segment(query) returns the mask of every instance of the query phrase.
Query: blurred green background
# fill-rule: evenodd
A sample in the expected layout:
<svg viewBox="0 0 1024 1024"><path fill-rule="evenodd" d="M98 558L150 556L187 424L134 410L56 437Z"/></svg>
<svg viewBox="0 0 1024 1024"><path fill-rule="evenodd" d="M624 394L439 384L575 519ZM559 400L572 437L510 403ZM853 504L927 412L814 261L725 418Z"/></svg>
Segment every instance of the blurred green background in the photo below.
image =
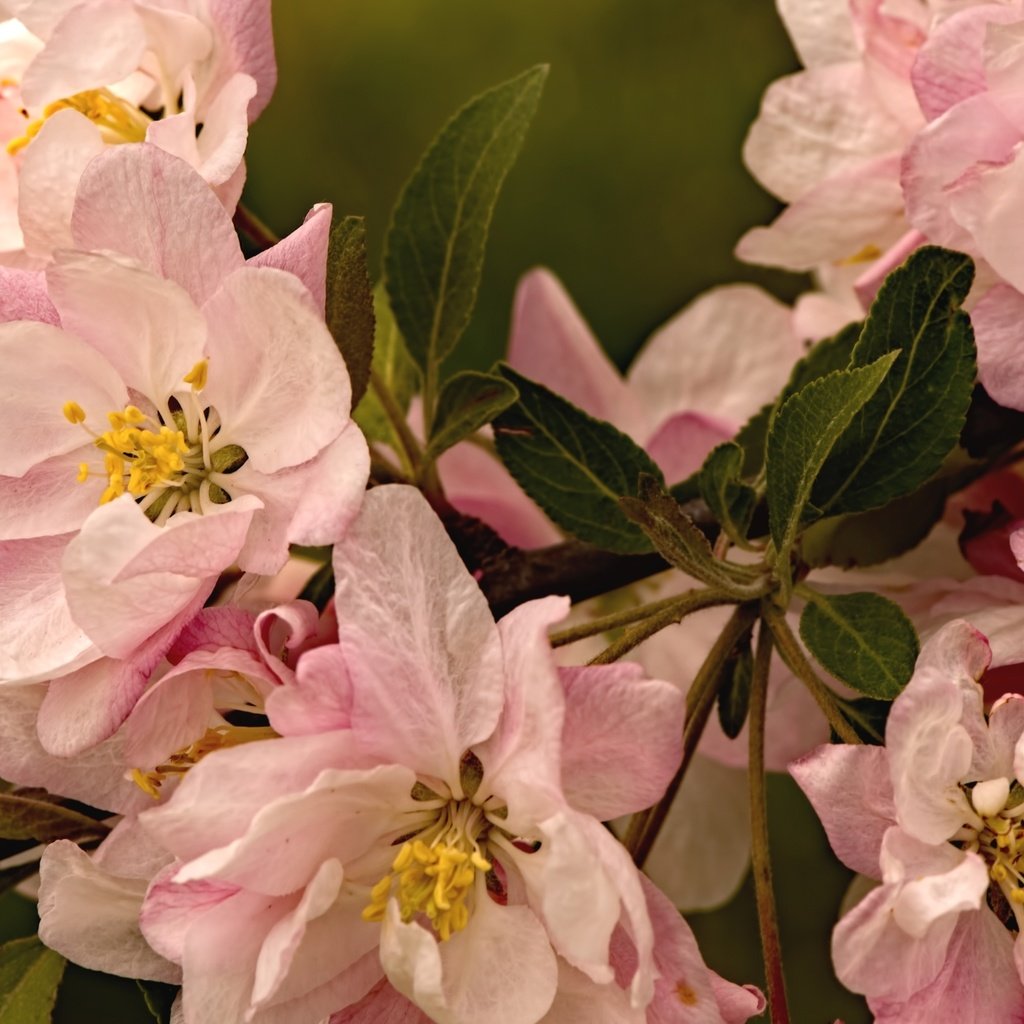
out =
<svg viewBox="0 0 1024 1024"><path fill-rule="evenodd" d="M556 271L616 361L624 366L649 332L708 286L739 280L760 282L787 299L803 288L801 279L745 266L732 259L732 246L747 227L770 220L777 208L743 170L739 148L766 84L796 65L771 0L513 0L375 0L371 3L278 0L274 11L280 78L276 99L251 132L246 203L279 233L297 226L312 203L329 199L339 212L365 215L375 272L391 206L423 150L448 116L473 95L540 61L552 64L546 94L519 163L508 179L494 222L476 316L456 363L483 367L504 351L514 284L524 270L541 263ZM830 858L823 835L806 803L787 779L771 783L772 831L791 1003L797 1024L858 1023L870 1020L863 1003L841 990L830 974L827 937L849 875ZM759 981L760 967L753 897L748 884L727 910L690 917L708 963L734 981ZM61 992L56 1019L61 1024L131 1024L149 1019L133 985L71 969ZM32 907L8 896L0 920L7 936L31 927Z"/></svg>

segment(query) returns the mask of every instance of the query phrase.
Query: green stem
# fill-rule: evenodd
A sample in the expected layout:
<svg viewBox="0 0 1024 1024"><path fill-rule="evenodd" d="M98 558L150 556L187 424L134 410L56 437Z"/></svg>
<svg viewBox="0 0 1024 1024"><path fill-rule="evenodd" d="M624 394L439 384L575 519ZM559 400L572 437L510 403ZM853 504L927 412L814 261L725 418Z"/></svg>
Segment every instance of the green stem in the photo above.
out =
<svg viewBox="0 0 1024 1024"><path fill-rule="evenodd" d="M408 483L408 478L404 472L396 466L371 444L370 448L371 460L371 475L376 482L383 483Z"/></svg>
<svg viewBox="0 0 1024 1024"><path fill-rule="evenodd" d="M715 642L695 677L687 699L687 712L683 735L681 764L661 800L655 806L633 816L623 843L631 853L635 863L641 868L649 855L688 769L713 707L722 678L723 670L738 643L752 627L757 615L757 605L749 604L737 606L722 632Z"/></svg>
<svg viewBox="0 0 1024 1024"><path fill-rule="evenodd" d="M784 614L767 598L762 604L762 614L771 631L782 658L789 668L805 685L825 715L832 729L846 744L861 744L861 739L842 713L835 695L818 676L808 661L799 643L786 622Z"/></svg>
<svg viewBox="0 0 1024 1024"><path fill-rule="evenodd" d="M236 208L233 220L236 230L244 234L263 251L278 243L280 239L278 235L255 214L240 202Z"/></svg>
<svg viewBox="0 0 1024 1024"><path fill-rule="evenodd" d="M688 615L709 607L729 603L733 600L727 592L713 589L694 589L683 594L619 612L557 632L550 637L552 647L561 646L614 629L639 622L638 626L619 638L592 660L590 664L608 664L618 659L663 628L679 622Z"/></svg>
<svg viewBox="0 0 1024 1024"><path fill-rule="evenodd" d="M408 425L405 415L390 389L377 372L371 369L370 385L379 401L399 442L398 453L403 463L403 467L409 476L417 476L422 460L422 448Z"/></svg>
<svg viewBox="0 0 1024 1024"><path fill-rule="evenodd" d="M762 627L759 631L752 678L749 712L749 783L751 827L752 870L768 994L769 1013L772 1024L788 1024L789 1019L777 915L774 897L768 830L764 759L766 704L772 645L772 631Z"/></svg>

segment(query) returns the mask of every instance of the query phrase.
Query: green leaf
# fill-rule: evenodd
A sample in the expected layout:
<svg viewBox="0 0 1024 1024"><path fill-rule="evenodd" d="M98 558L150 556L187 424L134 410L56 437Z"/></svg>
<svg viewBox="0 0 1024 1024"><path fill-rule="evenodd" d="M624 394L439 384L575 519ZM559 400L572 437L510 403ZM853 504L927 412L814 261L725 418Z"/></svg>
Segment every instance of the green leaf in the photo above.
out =
<svg viewBox="0 0 1024 1024"><path fill-rule="evenodd" d="M919 249L885 281L873 305L852 355L853 366L864 367L887 355L896 354L896 365L833 449L814 486L812 501L826 513L859 512L882 506L917 489L937 471L958 440L966 418L976 375L975 347L969 318L959 308L973 283L973 263L968 256L929 246Z"/></svg>
<svg viewBox="0 0 1024 1024"><path fill-rule="evenodd" d="M639 497L625 497L619 500L620 506L631 521L636 523L650 539L654 546L669 564L709 585L726 588L733 587L737 582L750 583L749 578L737 578L737 568L715 558L707 538L672 496L668 494L655 478L644 475L640 478Z"/></svg>
<svg viewBox="0 0 1024 1024"><path fill-rule="evenodd" d="M171 1008L180 989L176 986L158 982L136 979L136 983L141 992L146 1008L158 1024L170 1024L171 1018Z"/></svg>
<svg viewBox="0 0 1024 1024"><path fill-rule="evenodd" d="M386 292L381 284L373 292L375 316L375 340L373 348L372 374L381 385L389 390L401 412L406 414L412 396L418 388L420 377L418 369L409 355L388 304ZM372 386L365 393L352 415L368 440L382 442L398 450L400 446L390 420Z"/></svg>
<svg viewBox="0 0 1024 1024"><path fill-rule="evenodd" d="M346 363L352 386L352 408L356 407L366 390L369 380L375 335L374 305L367 265L365 226L363 217L347 216L332 225L328 248L326 278L326 323Z"/></svg>
<svg viewBox="0 0 1024 1024"><path fill-rule="evenodd" d="M518 391L513 384L501 376L475 371L465 371L454 376L447 381L440 395L432 433L426 452L428 457L435 458L491 421L518 399Z"/></svg>
<svg viewBox="0 0 1024 1024"><path fill-rule="evenodd" d="M728 442L713 449L707 458L700 472L699 480L701 495L722 527L733 542L743 547L747 546L747 536L757 501L757 492L741 480L745 457L743 448L735 442Z"/></svg>
<svg viewBox="0 0 1024 1024"><path fill-rule="evenodd" d="M723 681L718 691L717 701L719 721L723 731L731 740L737 738L743 728L748 714L753 672L753 657L750 634L748 634L737 646L726 665L723 674Z"/></svg>
<svg viewBox="0 0 1024 1024"><path fill-rule="evenodd" d="M15 792L0 794L0 838L46 842L62 838L75 839L95 838L105 836L110 829L102 823L50 800L20 795Z"/></svg>
<svg viewBox="0 0 1024 1024"><path fill-rule="evenodd" d="M548 67L539 66L480 95L457 113L431 145L399 198L385 242L385 277L392 310L412 357L428 378L455 346L469 322L476 299L490 221L503 181L518 155L539 100Z"/></svg>
<svg viewBox="0 0 1024 1024"><path fill-rule="evenodd" d="M833 372L814 380L788 399L776 412L769 431L766 453L767 489L770 533L781 560L786 557L804 520L817 517L814 510L807 509L816 478L834 446L858 412L879 388L897 358L897 353L890 353L869 366Z"/></svg>
<svg viewBox="0 0 1024 1024"><path fill-rule="evenodd" d="M802 585L798 593L807 600L800 622L800 635L805 645L822 666L835 677L866 696L890 700L899 695L911 677L919 651L918 639L913 625L897 604L877 594L865 593L826 595Z"/></svg>
<svg viewBox="0 0 1024 1024"><path fill-rule="evenodd" d="M34 936L9 941L0 947L0 1024L49 1024L57 993L66 965L64 958L46 947Z"/></svg>
<svg viewBox="0 0 1024 1024"><path fill-rule="evenodd" d="M855 322L845 326L835 335L816 343L794 366L789 379L780 397L779 405L811 382L838 370L850 368L853 352L863 330L863 322Z"/></svg>
<svg viewBox="0 0 1024 1024"><path fill-rule="evenodd" d="M623 553L646 553L652 546L642 531L628 519L617 503L620 497L637 496L641 474L648 474L663 484L661 472L648 455L627 436L605 421L597 420L544 387L501 365L498 371L518 389L520 399L495 420L495 442L500 457L520 486L562 529L605 550Z"/></svg>

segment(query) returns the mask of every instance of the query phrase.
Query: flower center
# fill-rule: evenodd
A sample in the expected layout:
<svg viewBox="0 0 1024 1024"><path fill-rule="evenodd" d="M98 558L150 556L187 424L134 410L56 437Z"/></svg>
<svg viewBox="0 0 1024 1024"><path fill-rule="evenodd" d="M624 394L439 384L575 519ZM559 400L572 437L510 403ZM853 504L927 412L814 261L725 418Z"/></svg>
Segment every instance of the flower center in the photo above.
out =
<svg viewBox="0 0 1024 1024"><path fill-rule="evenodd" d="M65 109L73 109L84 115L99 128L104 142L113 144L141 142L145 140L147 129L152 120L140 109L117 96L106 88L84 91L48 104L44 109L41 117L30 119L23 135L13 139L7 145L7 153L15 155L27 147L49 118L59 111ZM28 119L27 111L22 111Z"/></svg>
<svg viewBox="0 0 1024 1024"><path fill-rule="evenodd" d="M475 888L477 875L489 872L493 866L485 855L488 824L483 808L467 800L446 802L434 823L404 842L393 862L391 870L371 889L371 901L361 914L366 921L383 921L392 891L396 889L402 920L408 922L421 913L426 915L442 942L468 925L472 909L470 899Z"/></svg>
<svg viewBox="0 0 1024 1024"><path fill-rule="evenodd" d="M133 404L107 414L110 429L100 435L85 427L104 456L102 470L85 462L79 465L77 481L84 482L93 476L106 476L107 484L99 499L103 505L127 493L134 497L147 516L161 526L177 511L190 511L200 514L211 505L227 503L232 498L223 485L223 476L239 468L247 459L247 454L239 445L217 444L221 424L215 410L204 407L197 397L207 381L207 363L202 359L183 379L193 387L183 403L172 397L165 405L165 411L149 416ZM84 425L87 415L79 404L69 400L62 409L68 422Z"/></svg>
<svg viewBox="0 0 1024 1024"><path fill-rule="evenodd" d="M977 783L968 794L979 817L977 822L964 825L954 836L952 842L963 850L980 854L988 866L993 889L1004 899L1019 929L1024 922L1024 788L1015 783L1012 790L1008 779L996 779Z"/></svg>

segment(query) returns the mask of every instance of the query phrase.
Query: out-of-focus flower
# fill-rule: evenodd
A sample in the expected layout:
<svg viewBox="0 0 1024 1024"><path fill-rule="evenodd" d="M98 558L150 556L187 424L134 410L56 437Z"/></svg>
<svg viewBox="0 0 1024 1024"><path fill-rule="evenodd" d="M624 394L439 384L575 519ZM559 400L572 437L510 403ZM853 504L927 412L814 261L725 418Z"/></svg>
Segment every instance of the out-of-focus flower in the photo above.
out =
<svg viewBox="0 0 1024 1024"><path fill-rule="evenodd" d="M83 179L73 218L78 252L65 252L46 270L48 293L62 328L31 321L0 325L11 371L5 376L2 418L6 441L0 461L0 551L5 577L0 676L7 681L53 680L39 720L45 746L65 755L109 736L131 709L150 671L206 596L219 572L234 562L251 572L274 573L287 561L289 543L333 543L358 508L369 469L365 440L349 418L348 375L314 298L298 278L272 267L246 267L228 216L200 177L183 162L149 145L115 149L94 160Z"/></svg>
<svg viewBox="0 0 1024 1024"><path fill-rule="evenodd" d="M215 190L228 210L234 210L246 176L243 159L249 124L267 104L276 80L269 0L156 0L144 4L126 0L86 3L79 0L8 0L0 9L11 20L0 24L0 139L7 147L0 171L0 247L9 252L24 248L30 258L44 258L70 241L69 221L77 182L87 163L108 144L149 142L189 162Z"/></svg>
<svg viewBox="0 0 1024 1024"><path fill-rule="evenodd" d="M1024 1018L1019 929L1024 906L1024 787L1019 780L1024 773L1024 698L1014 693L999 700L986 715L979 681L992 661L987 638L965 622L955 621L942 628L924 647L910 683L892 706L884 747L825 746L792 765L790 770L813 804L840 859L856 871L882 882L840 921L833 936L833 956L839 978L847 986L866 995L877 1020L899 1024L923 1024L938 1017L976 1023Z"/></svg>

